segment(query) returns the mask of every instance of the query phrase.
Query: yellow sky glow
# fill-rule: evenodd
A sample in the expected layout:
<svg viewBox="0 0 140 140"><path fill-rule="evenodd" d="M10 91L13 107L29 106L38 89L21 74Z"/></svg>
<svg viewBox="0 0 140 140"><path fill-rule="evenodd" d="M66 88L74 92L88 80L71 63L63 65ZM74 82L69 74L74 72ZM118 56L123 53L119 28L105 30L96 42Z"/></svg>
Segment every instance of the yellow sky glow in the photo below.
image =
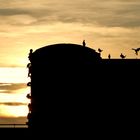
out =
<svg viewBox="0 0 140 140"><path fill-rule="evenodd" d="M26 117L29 111L28 112L28 107L24 105L16 106L10 106L0 105L0 117Z"/></svg>
<svg viewBox="0 0 140 140"><path fill-rule="evenodd" d="M16 117L27 116L28 112L28 107L29 99L26 98L26 96L29 92L30 94L30 88L26 86L26 83L30 80L27 77L27 72L26 68L0 68L0 102L0 116L11 117ZM21 83L25 83L25 87L22 86L20 89L20 87L16 89L12 89L12 84L14 83L15 85L15 83L19 84ZM6 89L2 89L1 91L1 86L7 86L10 88ZM13 105L8 105L5 103L13 103ZM19 105L14 105L14 103L19 103ZM13 91L10 93L5 93L9 91ZM5 84L6 83L8 84Z"/></svg>
<svg viewBox="0 0 140 140"><path fill-rule="evenodd" d="M28 73L28 69L26 67L24 68L13 68L7 67L3 67L1 68L0 69L0 83L27 83L29 80L28 76L27 78Z"/></svg>
<svg viewBox="0 0 140 140"><path fill-rule="evenodd" d="M4 32L0 36L0 40L4 40L1 44L2 47L1 52L2 55L0 56L1 62L0 60L0 65L7 66L7 65L12 66L19 66L26 67L26 66L28 62L28 54L31 47L34 51L35 50L39 48L50 44L61 43L71 43L82 44L83 39L87 40L86 41L87 46L96 50L97 52L98 48L99 48L103 49L102 56L102 58L107 58L108 54L111 53L112 58L120 58L120 53L124 53L127 57L128 58L136 58L136 56L132 48L138 48L140 43L139 40L140 34L139 32L140 28L136 28L114 27L102 27L95 24L91 25L76 24L70 23L65 23L57 22L57 23L50 25L35 25L24 27L13 27L10 25L5 28L10 28L10 31ZM137 56L138 59L140 56Z"/></svg>
<svg viewBox="0 0 140 140"><path fill-rule="evenodd" d="M25 89L21 89L15 92L17 93L13 94L15 93L8 94L4 93L0 93L0 104L1 102L0 109L0 116L11 117L20 117L27 116L28 112L28 103L30 102L29 99L26 98L27 93L31 92L30 91L30 89L28 88L23 88ZM13 103L10 107L10 105L1 104L4 103L10 103L8 102ZM14 105L14 104L15 103L23 103L20 105ZM23 104L25 105L22 105Z"/></svg>

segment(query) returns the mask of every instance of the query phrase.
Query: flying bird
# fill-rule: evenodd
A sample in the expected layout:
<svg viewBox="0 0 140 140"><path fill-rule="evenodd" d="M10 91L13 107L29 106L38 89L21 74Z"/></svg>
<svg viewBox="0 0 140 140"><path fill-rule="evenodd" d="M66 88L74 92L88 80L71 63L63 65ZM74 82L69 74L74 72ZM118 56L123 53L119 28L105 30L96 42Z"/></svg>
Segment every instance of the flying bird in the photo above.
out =
<svg viewBox="0 0 140 140"><path fill-rule="evenodd" d="M123 60L126 56L127 55L123 55L121 52L120 56Z"/></svg>
<svg viewBox="0 0 140 140"><path fill-rule="evenodd" d="M98 50L100 54L103 50L102 51L99 47L98 49Z"/></svg>
<svg viewBox="0 0 140 140"><path fill-rule="evenodd" d="M134 50L136 55L138 55L138 53L140 50L140 48L135 48L137 49L133 48L131 49Z"/></svg>

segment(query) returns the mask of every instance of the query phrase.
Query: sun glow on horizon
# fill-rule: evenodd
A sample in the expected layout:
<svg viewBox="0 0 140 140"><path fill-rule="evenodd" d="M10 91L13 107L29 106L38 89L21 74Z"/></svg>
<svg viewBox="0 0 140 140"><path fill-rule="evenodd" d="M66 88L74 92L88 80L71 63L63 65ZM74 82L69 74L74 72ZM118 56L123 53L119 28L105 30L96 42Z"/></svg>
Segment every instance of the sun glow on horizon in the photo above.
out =
<svg viewBox="0 0 140 140"><path fill-rule="evenodd" d="M27 92L28 94L30 89L28 88L22 88L24 89L17 90L16 93L10 93L12 94L6 93L8 94L4 93L1 93L0 96L0 116L11 117L23 117L27 116L28 112L28 107L29 99L26 98ZM14 105L6 105L10 103ZM18 105L15 104L20 104Z"/></svg>
<svg viewBox="0 0 140 140"><path fill-rule="evenodd" d="M11 68L5 67L7 68L0 68L0 117L23 117L27 116L28 112L28 107L29 99L26 98L26 95L30 92L30 88L26 86L26 84L29 80L27 76L27 69L25 68Z"/></svg>
<svg viewBox="0 0 140 140"><path fill-rule="evenodd" d="M0 113L1 111L0 115L3 117L23 117L27 116L28 112L28 106L24 105L16 106L10 106L0 105Z"/></svg>
<svg viewBox="0 0 140 140"><path fill-rule="evenodd" d="M27 83L29 80L27 76L28 71L27 68L23 68L17 67L14 68L10 67L1 67L0 70L0 83Z"/></svg>

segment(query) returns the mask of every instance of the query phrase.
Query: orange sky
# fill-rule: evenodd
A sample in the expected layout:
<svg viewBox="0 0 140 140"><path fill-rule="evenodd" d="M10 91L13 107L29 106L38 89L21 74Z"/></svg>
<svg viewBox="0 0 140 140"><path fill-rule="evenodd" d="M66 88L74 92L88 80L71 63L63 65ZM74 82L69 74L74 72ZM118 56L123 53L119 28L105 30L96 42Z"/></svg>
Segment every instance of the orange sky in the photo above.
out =
<svg viewBox="0 0 140 140"><path fill-rule="evenodd" d="M119 58L120 53L123 53L127 55L127 58L136 58L134 51L130 49L139 47L140 41L139 42L140 34L140 20L139 16L140 12L140 0L110 0L106 1L102 0L77 0L73 1L63 0L60 1L56 0L25 0L27 1L15 0L0 0L0 43L1 41L0 50L0 66L26 66L28 53L29 49L31 48L35 50L36 49L49 44L65 42L81 44L83 39L85 39L88 46L97 50L97 48L101 48L104 50L101 57L106 58L110 52L113 58Z"/></svg>

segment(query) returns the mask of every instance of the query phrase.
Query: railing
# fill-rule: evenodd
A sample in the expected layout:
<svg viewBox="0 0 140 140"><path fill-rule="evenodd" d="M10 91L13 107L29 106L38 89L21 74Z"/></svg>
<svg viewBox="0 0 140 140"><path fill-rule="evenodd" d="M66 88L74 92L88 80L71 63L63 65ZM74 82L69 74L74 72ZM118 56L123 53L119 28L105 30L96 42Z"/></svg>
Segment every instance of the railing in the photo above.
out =
<svg viewBox="0 0 140 140"><path fill-rule="evenodd" d="M25 124L0 124L0 128L27 128L29 127Z"/></svg>

